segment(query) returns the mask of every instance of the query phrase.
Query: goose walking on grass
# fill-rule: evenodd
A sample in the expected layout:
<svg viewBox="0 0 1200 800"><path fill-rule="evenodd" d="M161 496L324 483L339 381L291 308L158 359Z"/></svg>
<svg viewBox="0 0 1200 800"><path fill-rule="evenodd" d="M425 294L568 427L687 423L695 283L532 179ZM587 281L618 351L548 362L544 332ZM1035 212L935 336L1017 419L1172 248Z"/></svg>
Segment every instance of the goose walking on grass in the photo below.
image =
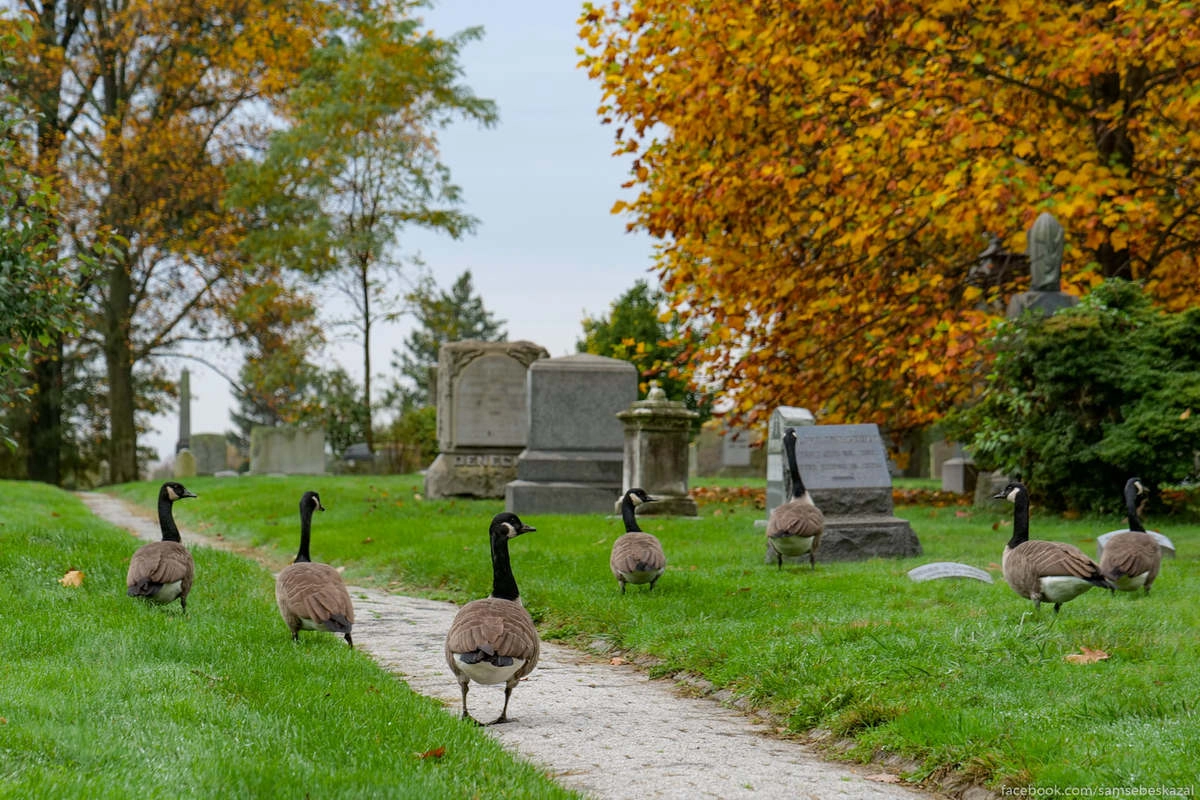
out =
<svg viewBox="0 0 1200 800"><path fill-rule="evenodd" d="M493 571L493 585L490 597L469 602L458 611L448 632L445 644L446 661L461 687L463 719L471 720L467 706L468 685L472 681L482 685L505 684L503 711L491 724L507 723L507 708L513 688L536 667L540 650L540 641L531 617L521 602L509 555L509 540L536 529L522 522L514 513L502 512L494 517L488 530Z"/></svg>
<svg viewBox="0 0 1200 800"><path fill-rule="evenodd" d="M641 531L636 518L636 506L653 499L641 488L632 488L624 494L621 505L622 516L626 532L613 543L610 559L610 569L619 583L621 594L625 593L626 583L639 584L649 583L649 590L653 589L656 582L665 570L666 560L661 543L654 535Z"/></svg>
<svg viewBox="0 0 1200 800"><path fill-rule="evenodd" d="M1036 611L1043 601L1054 603L1054 612L1058 613L1062 604L1075 598L1094 587L1111 588L1096 563L1075 546L1067 543L1029 539L1029 498L1027 488L1020 482L1012 482L993 499L1005 499L1014 504L1013 528L1012 537L1003 550L1002 569L1005 580L1015 593L1033 601Z"/></svg>
<svg viewBox="0 0 1200 800"><path fill-rule="evenodd" d="M792 497L775 508L769 517L766 534L769 551L775 555L777 566L781 570L784 557L808 555L811 567L815 570L815 557L824 527L824 515L815 505L801 478L795 454L796 438L795 428L786 428L783 438L783 445L792 486Z"/></svg>
<svg viewBox="0 0 1200 800"><path fill-rule="evenodd" d="M1140 587L1148 595L1161 566L1162 552L1158 542L1145 529L1138 514L1137 505L1138 497L1147 492L1144 486L1137 477L1128 479L1124 489L1124 494L1130 530L1110 536L1104 545L1099 569L1116 590L1133 591Z"/></svg>
<svg viewBox="0 0 1200 800"><path fill-rule="evenodd" d="M310 556L311 523L315 511L325 511L317 492L307 491L303 495L299 505L301 524L300 547L294 562L280 571L276 581L276 598L279 612L297 643L299 630L328 631L343 635L348 645L354 647L351 634L354 621L353 603L340 573L328 564L312 562Z"/></svg>
<svg viewBox="0 0 1200 800"><path fill-rule="evenodd" d="M178 482L168 481L160 487L157 506L162 540L144 545L133 554L127 573L127 596L144 597L153 602L163 604L179 599L182 611L186 612L186 602L194 580L194 563L192 555L182 543L179 530L173 518L173 503L181 499L198 497Z"/></svg>

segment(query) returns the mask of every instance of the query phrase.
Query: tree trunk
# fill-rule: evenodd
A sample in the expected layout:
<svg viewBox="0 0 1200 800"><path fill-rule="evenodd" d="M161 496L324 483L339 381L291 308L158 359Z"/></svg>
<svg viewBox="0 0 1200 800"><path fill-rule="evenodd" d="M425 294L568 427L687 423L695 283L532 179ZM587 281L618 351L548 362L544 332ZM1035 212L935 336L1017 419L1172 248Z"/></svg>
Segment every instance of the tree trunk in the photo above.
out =
<svg viewBox="0 0 1200 800"><path fill-rule="evenodd" d="M138 480L133 363L131 344L131 303L132 283L127 266L123 260L110 268L108 297L105 312L104 348L109 394L110 433L109 440L109 481L114 484Z"/></svg>
<svg viewBox="0 0 1200 800"><path fill-rule="evenodd" d="M364 377L363 402L365 425L365 442L369 453L374 453L371 395L371 358L370 353L372 320L371 315L369 271L369 261L364 258L360 270L363 318L362 320Z"/></svg>
<svg viewBox="0 0 1200 800"><path fill-rule="evenodd" d="M1098 120L1093 123L1093 134L1101 163L1114 168L1123 168L1126 174L1132 176L1134 170L1135 146L1124 118L1119 116L1111 120ZM1092 93L1097 108L1107 109L1121 103L1129 104L1133 98L1140 97L1146 78L1144 67L1128 69L1122 86L1122 73L1110 72L1099 76L1093 80ZM1109 241L1105 241L1095 252L1103 277L1133 279L1132 258L1128 248L1117 249Z"/></svg>
<svg viewBox="0 0 1200 800"><path fill-rule="evenodd" d="M26 469L28 479L61 486L61 452L63 436L62 425L62 406L64 382L63 365L64 344L62 335L58 333L48 345L34 345L32 376L34 386L25 438L27 448Z"/></svg>

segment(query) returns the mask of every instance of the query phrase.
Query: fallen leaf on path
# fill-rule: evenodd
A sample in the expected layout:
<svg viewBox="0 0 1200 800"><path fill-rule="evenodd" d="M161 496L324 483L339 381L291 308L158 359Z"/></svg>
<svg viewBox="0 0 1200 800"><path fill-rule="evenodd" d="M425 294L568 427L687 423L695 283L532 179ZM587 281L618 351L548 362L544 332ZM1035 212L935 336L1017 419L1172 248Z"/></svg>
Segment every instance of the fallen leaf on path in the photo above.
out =
<svg viewBox="0 0 1200 800"><path fill-rule="evenodd" d="M1110 655L1102 650L1081 646L1081 652L1069 654L1064 657L1067 662L1077 664L1089 664L1108 659Z"/></svg>
<svg viewBox="0 0 1200 800"><path fill-rule="evenodd" d="M610 664L615 666L619 666L628 662L622 657L618 656L614 657L610 660Z"/></svg>
<svg viewBox="0 0 1200 800"><path fill-rule="evenodd" d="M898 776L886 773L879 773L866 776L866 779L877 782L891 784L899 784L902 779Z"/></svg>
<svg viewBox="0 0 1200 800"><path fill-rule="evenodd" d="M422 753L417 754L418 758L425 759L431 758L438 759L442 758L445 753L445 746L439 747L428 750Z"/></svg>
<svg viewBox="0 0 1200 800"><path fill-rule="evenodd" d="M84 574L82 571L71 569L60 579L60 583L64 586L71 587L78 587L82 585L84 578Z"/></svg>

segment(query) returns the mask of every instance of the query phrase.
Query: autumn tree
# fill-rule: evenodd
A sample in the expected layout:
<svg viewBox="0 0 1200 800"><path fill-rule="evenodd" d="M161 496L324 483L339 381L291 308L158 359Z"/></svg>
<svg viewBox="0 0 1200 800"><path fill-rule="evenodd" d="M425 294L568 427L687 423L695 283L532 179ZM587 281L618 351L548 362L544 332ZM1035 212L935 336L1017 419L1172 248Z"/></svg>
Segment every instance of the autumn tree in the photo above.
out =
<svg viewBox="0 0 1200 800"><path fill-rule="evenodd" d="M696 428L712 415L712 394L695 384L691 363L699 338L681 326L678 313L665 310L667 297L661 290L651 289L647 281L638 279L634 286L611 303L607 316L587 317L582 321L584 338L576 342L577 351L630 361L639 371L639 396L645 398L652 381L657 381L669 399L684 401L690 409L700 414L696 421Z"/></svg>
<svg viewBox="0 0 1200 800"><path fill-rule="evenodd" d="M485 307L482 298L475 291L471 272L467 270L460 275L448 291L439 288L428 275L407 297L416 325L406 338L403 351L393 350L393 366L408 383L394 385L389 393L391 401L404 409L432 405L436 394L436 369L442 343L471 339L486 341L503 341L507 335L504 320L498 320Z"/></svg>
<svg viewBox="0 0 1200 800"><path fill-rule="evenodd" d="M633 201L615 206L660 242L657 264L664 288L686 322L709 331L698 362L734 395L737 415L753 424L780 403L807 405L825 421L876 421L897 434L927 425L967 398L1001 294L1020 290L1016 285L972 285L970 269L990 232L1012 252L1024 250L1024 232L1040 211L1053 212L1069 233L1063 273L1068 289L1080 293L1105 276L1143 280L1157 303L1174 310L1194 303L1200 238L1199 127L1200 28L1194 6L1178 3L1099 4L945 0L930 4L775 0L690 2L619 0L586 7L580 21L584 66L603 89L602 117L616 126L617 153L632 156Z"/></svg>
<svg viewBox="0 0 1200 800"><path fill-rule="evenodd" d="M28 160L20 142L29 135L30 121L21 105L0 94L0 396L25 420L36 416L40 408L38 392L28 390L23 376L30 364L40 362L48 347L60 341L64 333L78 327L77 287L62 271L57 248L57 196L51 183L37 173ZM22 30L0 32L0 75L14 67L9 54L33 33L28 26ZM0 441L15 448L6 425L7 414L0 422ZM57 477L57 442L54 452L41 454L44 461L53 463Z"/></svg>
<svg viewBox="0 0 1200 800"><path fill-rule="evenodd" d="M0 23L7 27L26 15L36 20L38 36L12 56L17 65L5 80L25 105L39 116L38 132L31 145L41 170L54 174L71 251L87 251L107 240L96 276L86 284L89 320L83 345L94 345L105 365L109 429L109 480L128 481L138 477L137 425L139 381L145 386L154 356L190 338L205 337L204 321L218 310L217 292L239 265L233 256L239 232L236 220L221 209L226 167L263 139L272 120L267 112L306 64L314 41L322 39L326 10L320 3L215 2L162 4L143 0L84 0L67 3L29 1L6 3Z"/></svg>
<svg viewBox="0 0 1200 800"><path fill-rule="evenodd" d="M460 81L459 51L482 33L474 28L443 39L422 27L420 20L409 15L415 3L382 3L339 18L338 33L313 53L312 61L283 111L292 123L274 135L263 162L239 177L247 190L240 202L287 197L291 203L263 211L280 222L266 240L324 244L308 252L307 269L325 274L347 301L352 312L338 321L349 327L362 351L364 377L361 402L366 444L373 451L371 342L378 323L397 319L403 311L401 232L412 225L432 229L456 238L472 230L476 220L457 209L462 198L437 150L437 130L457 118L490 125L497 119L493 102L478 98Z"/></svg>

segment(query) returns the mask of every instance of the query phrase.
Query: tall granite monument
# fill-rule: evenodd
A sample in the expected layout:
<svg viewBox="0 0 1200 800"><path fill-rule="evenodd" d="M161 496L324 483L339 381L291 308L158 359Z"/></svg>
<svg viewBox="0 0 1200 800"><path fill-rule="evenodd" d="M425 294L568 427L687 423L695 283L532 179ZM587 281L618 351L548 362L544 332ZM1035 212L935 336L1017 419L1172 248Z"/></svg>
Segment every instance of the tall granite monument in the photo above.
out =
<svg viewBox="0 0 1200 800"><path fill-rule="evenodd" d="M611 513L615 501L621 492L624 455L624 430L617 415L637 399L638 373L634 366L626 361L587 354L537 360L528 366L527 391L529 415L528 444L517 460L517 478L505 487L506 510L520 514L549 513Z"/></svg>
<svg viewBox="0 0 1200 800"><path fill-rule="evenodd" d="M465 340L443 344L440 349L437 376L437 433L440 453L425 474L425 496L431 498L458 496L501 498L505 496L505 485L517 478L517 460L527 443L530 425L526 389L527 371L533 362L550 357L546 349L529 341L497 342Z"/></svg>

